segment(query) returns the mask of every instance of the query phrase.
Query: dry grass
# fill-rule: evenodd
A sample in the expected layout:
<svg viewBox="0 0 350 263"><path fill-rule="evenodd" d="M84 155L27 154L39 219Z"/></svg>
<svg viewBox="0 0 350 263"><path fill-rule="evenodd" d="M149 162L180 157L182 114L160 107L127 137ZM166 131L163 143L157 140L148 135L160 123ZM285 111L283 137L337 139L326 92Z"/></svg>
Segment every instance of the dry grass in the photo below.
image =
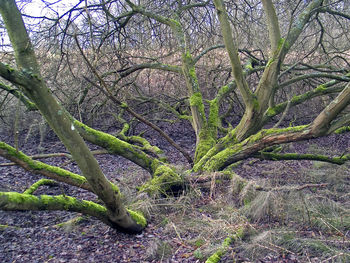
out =
<svg viewBox="0 0 350 263"><path fill-rule="evenodd" d="M217 180L212 180L207 183L192 184L188 192L184 193L177 197L170 197L163 199L151 199L145 196L140 196L133 208L140 209L150 216L157 226L162 228L168 240L155 240L151 258L162 260L176 251L169 252L167 248L169 243L176 241L193 250L191 254L200 260L204 260L215 252L225 238L234 233L243 224L251 224L250 231L243 240L236 242L231 248L232 254L231 258L236 260L247 259L253 261L266 257L286 255L304 262L309 260L317 262L327 262L331 260L335 262L347 262L350 258L349 248L350 242L349 236L350 222L350 179L349 166L338 166L316 163L301 172L304 180L301 184L309 183L311 187L301 187L295 181L295 185L277 185L274 177L272 185L267 179L257 181L247 180L237 175L233 176L230 185ZM271 162L270 166L283 165ZM218 174L205 176L217 178ZM270 169L271 173L276 170Z"/></svg>

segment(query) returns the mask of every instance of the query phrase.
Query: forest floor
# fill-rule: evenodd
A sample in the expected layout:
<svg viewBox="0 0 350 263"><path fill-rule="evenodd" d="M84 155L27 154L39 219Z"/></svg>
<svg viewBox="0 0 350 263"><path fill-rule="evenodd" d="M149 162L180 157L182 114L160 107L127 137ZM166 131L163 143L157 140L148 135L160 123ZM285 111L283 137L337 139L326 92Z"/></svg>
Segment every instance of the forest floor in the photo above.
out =
<svg viewBox="0 0 350 263"><path fill-rule="evenodd" d="M269 189L261 193L250 204L240 204L232 194L232 183L213 180L206 186L193 183L186 192L173 197L155 199L137 193L136 187L149 180L149 174L130 162L118 157L98 154L97 158L106 176L121 187L127 205L137 201L148 219L149 225L143 233L138 235L130 235L117 232L96 219L62 211L0 212L0 262L203 262L220 246L225 238L243 225L248 225L250 230L246 237L233 243L220 262L350 262L350 164L340 166L313 161L289 161L277 162L253 159L246 160L233 169L239 175ZM340 155L350 150L350 134L345 134L285 145L285 151L292 152L326 154L330 156ZM15 166L0 166L0 191L17 191L22 192L42 177L27 172ZM47 194L54 195L65 194L88 200L97 200L91 193L62 184L56 186L43 186L35 194ZM44 153L65 152L64 148L57 140L55 136L49 136L44 143ZM65 157L40 160L79 173L77 166ZM193 151L192 136L184 135L178 130L174 130L172 135L175 140L189 151ZM181 170L186 168L185 161L164 142L159 141L165 151ZM22 143L21 150L28 155L36 154L39 138L33 136L27 144ZM11 137L0 135L0 139L12 145ZM0 158L0 164L8 161Z"/></svg>

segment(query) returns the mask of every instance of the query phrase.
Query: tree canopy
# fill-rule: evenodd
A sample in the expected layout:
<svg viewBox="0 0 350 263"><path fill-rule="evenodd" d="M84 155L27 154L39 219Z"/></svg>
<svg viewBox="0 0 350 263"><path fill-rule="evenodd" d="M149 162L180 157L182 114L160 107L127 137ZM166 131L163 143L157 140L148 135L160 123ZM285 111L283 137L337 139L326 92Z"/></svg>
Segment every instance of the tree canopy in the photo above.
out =
<svg viewBox="0 0 350 263"><path fill-rule="evenodd" d="M2 0L0 6L3 41L0 68L0 109L3 121L13 120L13 110L21 104L13 102L13 96L29 111L38 111L63 143L81 170L81 175L34 160L20 151L16 135L12 146L5 142L0 142L0 156L8 159L27 170L92 192L102 200L103 205L66 196L36 196L31 192L26 193L0 192L0 208L6 210L62 210L77 211L97 217L107 224L123 231L138 233L148 224L142 214L124 207L119 188L105 177L86 142L97 145L107 153L128 159L150 173L151 179L138 189L151 195L167 195L184 186L189 178L208 172L230 171L238 162L252 157L273 160L307 159L342 164L350 159L348 152L340 156L304 154L281 151L281 145L350 131L350 76L349 1L288 1L160 0L92 0L41 2L44 6L40 16L32 16L27 1ZM160 138L179 152L188 167L179 172L168 159L166 154L149 139L133 133L138 124L153 130L155 139ZM183 125L195 139L192 153L165 131L166 123ZM107 122L119 128L116 134L104 133L97 123Z"/></svg>

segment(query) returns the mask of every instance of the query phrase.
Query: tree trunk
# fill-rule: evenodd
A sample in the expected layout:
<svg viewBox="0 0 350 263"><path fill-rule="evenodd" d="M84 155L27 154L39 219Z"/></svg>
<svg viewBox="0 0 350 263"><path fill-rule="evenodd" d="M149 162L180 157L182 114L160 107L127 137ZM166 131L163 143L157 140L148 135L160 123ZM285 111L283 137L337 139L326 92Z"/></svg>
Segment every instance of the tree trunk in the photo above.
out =
<svg viewBox="0 0 350 263"><path fill-rule="evenodd" d="M41 77L40 70L30 40L27 33L20 13L14 0L4 0L0 2L0 12L2 16L13 47L15 51L16 62L18 67L22 72L17 74L17 77L21 76L21 80L19 84L24 88L24 92L36 105L49 124L69 151L93 190L106 205L110 222L117 228L131 232L140 232L144 227L133 220L123 205L121 199L121 195L112 188L110 183L103 174L96 160L78 133L70 118L66 112L57 102L54 98ZM10 81L16 81L15 72L12 71L8 72L3 72L2 76Z"/></svg>

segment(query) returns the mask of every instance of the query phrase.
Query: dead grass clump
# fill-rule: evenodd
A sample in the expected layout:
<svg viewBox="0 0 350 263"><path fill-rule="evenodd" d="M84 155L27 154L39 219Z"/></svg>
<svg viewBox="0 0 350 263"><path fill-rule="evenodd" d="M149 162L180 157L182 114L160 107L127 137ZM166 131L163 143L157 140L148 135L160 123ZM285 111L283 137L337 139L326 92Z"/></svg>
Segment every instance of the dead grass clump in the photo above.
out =
<svg viewBox="0 0 350 263"><path fill-rule="evenodd" d="M189 191L177 197L170 197L160 200L154 204L158 208L157 218L152 220L155 220L164 233L172 243L176 241L187 246L192 247L194 257L201 260L207 258L217 250L221 246L222 242L227 236L235 234L242 225L247 223L247 219L243 217L237 209L228 205L224 197L228 195L223 193L218 194L220 183L215 188L215 192L206 191L206 189L202 192L195 188L189 189Z"/></svg>
<svg viewBox="0 0 350 263"><path fill-rule="evenodd" d="M151 198L145 193L140 193L133 201L129 206L131 210L142 212L142 213L146 218L147 220L151 218L152 214L154 214L156 211L155 200Z"/></svg>
<svg viewBox="0 0 350 263"><path fill-rule="evenodd" d="M242 208L242 212L249 218L255 222L269 221L276 220L281 220L281 210L283 210L284 205L282 196L277 193L278 192L272 191L263 191L258 194L251 202L247 204Z"/></svg>
<svg viewBox="0 0 350 263"><path fill-rule="evenodd" d="M292 229L272 229L260 233L250 239L248 243L241 244L240 247L242 256L247 257L252 261L266 257L268 255L272 255L276 256L281 255L292 255L292 257L297 258L303 262L348 262L350 259L350 254L346 252L349 244L350 243L339 240L333 239L327 239L321 236L318 236L314 231L307 232L303 232Z"/></svg>
<svg viewBox="0 0 350 263"><path fill-rule="evenodd" d="M308 209L308 216L313 227L317 228L320 231L325 231L329 232L336 233L341 236L345 236L347 231L349 231L350 227L350 209L344 206L341 202L337 202L326 197L322 196L315 196L309 195L305 201L305 205Z"/></svg>
<svg viewBox="0 0 350 263"><path fill-rule="evenodd" d="M146 254L146 257L145 258L150 261L154 261L161 262L166 261L172 254L172 248L170 244L161 240L157 239L155 239L148 244L145 254Z"/></svg>
<svg viewBox="0 0 350 263"><path fill-rule="evenodd" d="M297 177L293 177L294 173L289 173L289 169L280 169L279 173L273 174L276 170L272 166L269 170L267 165L274 166L265 162L264 173L267 178L264 186L257 182L244 180L235 179L232 192L238 196L242 206L239 210L250 219L256 223L256 232L241 242L235 249L241 258L249 258L249 262L264 258L269 259L279 259L286 257L290 259L296 259L302 262L350 262L349 248L350 244L349 236L350 222L350 168L348 164L340 166L331 164L316 162L311 162L312 166L306 166L303 170L299 170ZM266 231L266 226L272 228Z"/></svg>
<svg viewBox="0 0 350 263"><path fill-rule="evenodd" d="M257 184L253 181L249 180L251 181L247 181L247 182L239 194L239 199L241 204L245 205L249 205L253 200L255 200L258 195L257 186Z"/></svg>

